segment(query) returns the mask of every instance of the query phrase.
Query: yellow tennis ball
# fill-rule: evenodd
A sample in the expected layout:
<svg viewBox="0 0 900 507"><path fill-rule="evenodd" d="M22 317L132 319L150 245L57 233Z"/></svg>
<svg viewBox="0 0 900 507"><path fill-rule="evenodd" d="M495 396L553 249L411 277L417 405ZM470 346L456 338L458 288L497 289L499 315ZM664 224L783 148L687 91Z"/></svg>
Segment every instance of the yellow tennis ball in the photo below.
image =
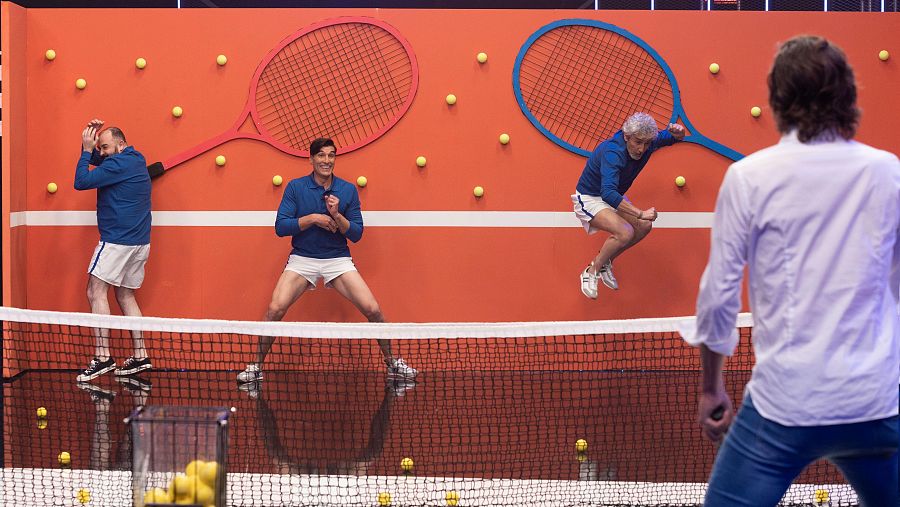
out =
<svg viewBox="0 0 900 507"><path fill-rule="evenodd" d="M56 54L55 50L51 49L47 49L45 53L45 57L48 61L52 61L56 58Z"/></svg>
<svg viewBox="0 0 900 507"><path fill-rule="evenodd" d="M448 94L446 97L446 101L448 105L454 105L457 101L457 97L453 94Z"/></svg>
<svg viewBox="0 0 900 507"><path fill-rule="evenodd" d="M157 487L152 489L145 492L144 499L144 504L153 503L158 503L162 504L171 503L173 499L170 495L168 491L162 488Z"/></svg>
<svg viewBox="0 0 900 507"><path fill-rule="evenodd" d="M881 50L878 55L880 60L885 61L887 61L890 57L890 53L886 50Z"/></svg>
<svg viewBox="0 0 900 507"><path fill-rule="evenodd" d="M172 116L176 118L180 118L183 114L183 110L182 107L178 106L174 106L172 109Z"/></svg>
<svg viewBox="0 0 900 507"><path fill-rule="evenodd" d="M143 69L147 66L147 62L144 58L140 57L142 58L137 58L135 62L135 66L139 69Z"/></svg>
<svg viewBox="0 0 900 507"><path fill-rule="evenodd" d="M85 504L91 501L91 495L89 490L82 488L77 491L76 496L77 499L80 503Z"/></svg>
<svg viewBox="0 0 900 507"><path fill-rule="evenodd" d="M170 492L178 503L193 503L195 495L196 485L200 482L194 477L187 477L189 476L178 474L173 480L171 490ZM189 502L184 502L184 500L189 500Z"/></svg>
<svg viewBox="0 0 900 507"><path fill-rule="evenodd" d="M479 186L475 186L473 190L473 193L475 197L481 197L484 195L484 191L483 187Z"/></svg>
<svg viewBox="0 0 900 507"><path fill-rule="evenodd" d="M185 474L188 476L194 476L199 475L199 470L205 465L205 461L199 460L193 460L186 465L185 470Z"/></svg>
<svg viewBox="0 0 900 507"><path fill-rule="evenodd" d="M48 422L47 420L43 418L39 418L37 421L37 428L40 430L46 429Z"/></svg>
<svg viewBox="0 0 900 507"><path fill-rule="evenodd" d="M272 179L272 181L273 185L278 186L282 185L283 181L283 179L281 175L275 175Z"/></svg>
<svg viewBox="0 0 900 507"><path fill-rule="evenodd" d="M218 155L215 159L215 162L217 166L224 166L226 163L226 157L222 155Z"/></svg>
<svg viewBox="0 0 900 507"><path fill-rule="evenodd" d="M445 497L447 505L453 507L457 505L459 501L460 496L458 492L451 490L446 493Z"/></svg>
<svg viewBox="0 0 900 507"><path fill-rule="evenodd" d="M412 470L414 465L414 461L410 458L406 457L401 460L401 466L402 470L408 472Z"/></svg>
<svg viewBox="0 0 900 507"><path fill-rule="evenodd" d="M586 452L588 447L588 444L586 440L582 439L578 439L575 444L576 451L580 453Z"/></svg>
<svg viewBox="0 0 900 507"><path fill-rule="evenodd" d="M217 479L219 467L218 463L215 461L210 461L205 463L203 467L199 471L199 479L205 484L211 487L215 487Z"/></svg>
<svg viewBox="0 0 900 507"><path fill-rule="evenodd" d="M365 187L367 184L367 178L364 176L359 176L357 179L357 183L359 187Z"/></svg>
<svg viewBox="0 0 900 507"><path fill-rule="evenodd" d="M499 142L504 145L508 144L510 140L510 136L508 134L504 133L499 136Z"/></svg>
<svg viewBox="0 0 900 507"><path fill-rule="evenodd" d="M683 187L686 183L686 179L682 176L677 176L675 179L675 185L679 187Z"/></svg>
<svg viewBox="0 0 900 507"><path fill-rule="evenodd" d="M80 90L86 88L87 84L86 80L82 78L78 78L75 83L76 88Z"/></svg>
<svg viewBox="0 0 900 507"><path fill-rule="evenodd" d="M200 504L205 506L213 504L215 499L215 491L211 487L207 485L202 483L198 483L196 487L195 499L196 503Z"/></svg>
<svg viewBox="0 0 900 507"><path fill-rule="evenodd" d="M69 452L63 451L58 455L58 460L59 464L63 466L67 466L71 464L71 457Z"/></svg>
<svg viewBox="0 0 900 507"><path fill-rule="evenodd" d="M484 63L488 60L488 56L487 54L483 52L479 52L476 57L477 61L480 63Z"/></svg>
<svg viewBox="0 0 900 507"><path fill-rule="evenodd" d="M47 186L47 192L52 194L57 192L58 188L58 185L54 182L49 182ZM46 409L44 409L45 415L46 413ZM38 417L44 417L42 416L38 415L40 416Z"/></svg>
<svg viewBox="0 0 900 507"><path fill-rule="evenodd" d="M379 505L383 507L391 506L391 497L390 493L386 492L380 492L377 497Z"/></svg>
<svg viewBox="0 0 900 507"><path fill-rule="evenodd" d="M427 162L426 157L422 156L418 156L416 159L416 165L419 167L425 167Z"/></svg>
<svg viewBox="0 0 900 507"><path fill-rule="evenodd" d="M42 406L36 409L36 413L38 418L46 418L48 413L46 408ZM48 191L51 191L48 184ZM50 183L52 184L55 188L55 184Z"/></svg>
<svg viewBox="0 0 900 507"><path fill-rule="evenodd" d="M577 453L576 458L578 462L582 463L586 461L587 459L587 457L585 453Z"/></svg>
<svg viewBox="0 0 900 507"><path fill-rule="evenodd" d="M759 117L761 114L761 108L757 106L753 106L750 111L751 115L754 117Z"/></svg>
<svg viewBox="0 0 900 507"><path fill-rule="evenodd" d="M720 67L719 64L715 63L711 63L709 66L709 70L711 74L716 74L720 71Z"/></svg>
<svg viewBox="0 0 900 507"><path fill-rule="evenodd" d="M825 503L829 501L830 496L828 491L823 489L817 489L814 494L814 499L816 503Z"/></svg>
<svg viewBox="0 0 900 507"><path fill-rule="evenodd" d="M219 54L216 59L217 64L220 66L224 66L227 62L227 57L223 54Z"/></svg>

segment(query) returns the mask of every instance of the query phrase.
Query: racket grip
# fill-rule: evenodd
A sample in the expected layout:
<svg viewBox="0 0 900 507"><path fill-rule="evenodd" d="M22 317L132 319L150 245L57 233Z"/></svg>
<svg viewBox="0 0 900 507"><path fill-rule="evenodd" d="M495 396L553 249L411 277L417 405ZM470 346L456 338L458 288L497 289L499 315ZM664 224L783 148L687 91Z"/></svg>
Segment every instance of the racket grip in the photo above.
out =
<svg viewBox="0 0 900 507"><path fill-rule="evenodd" d="M712 412L710 416L712 420L719 421L724 417L724 413L725 409L724 406L720 405Z"/></svg>
<svg viewBox="0 0 900 507"><path fill-rule="evenodd" d="M151 179L154 179L160 176L165 172L165 168L161 162L156 162L146 167Z"/></svg>

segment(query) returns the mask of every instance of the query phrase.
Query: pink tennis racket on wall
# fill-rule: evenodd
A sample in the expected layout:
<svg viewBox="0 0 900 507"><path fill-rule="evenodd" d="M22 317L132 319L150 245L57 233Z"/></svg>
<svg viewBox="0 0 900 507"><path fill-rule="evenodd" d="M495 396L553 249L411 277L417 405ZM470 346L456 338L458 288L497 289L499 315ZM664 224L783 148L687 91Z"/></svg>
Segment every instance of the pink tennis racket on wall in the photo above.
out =
<svg viewBox="0 0 900 507"><path fill-rule="evenodd" d="M308 157L308 144L317 137L331 137L340 153L347 153L369 144L387 132L408 110L415 96L418 84L418 67L411 45L395 28L379 20L362 17L341 17L322 21L299 30L282 41L262 59L252 79L247 103L239 118L229 130L177 155L147 167L151 177L157 177L180 164L232 139L252 139L262 141L290 155ZM257 132L238 131L250 116Z"/></svg>

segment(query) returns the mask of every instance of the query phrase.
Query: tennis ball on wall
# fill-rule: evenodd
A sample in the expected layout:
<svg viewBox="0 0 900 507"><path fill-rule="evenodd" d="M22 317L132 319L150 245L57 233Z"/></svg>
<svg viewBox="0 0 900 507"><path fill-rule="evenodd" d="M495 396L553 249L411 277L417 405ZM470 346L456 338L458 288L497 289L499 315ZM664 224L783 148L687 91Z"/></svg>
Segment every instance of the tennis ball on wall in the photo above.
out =
<svg viewBox="0 0 900 507"><path fill-rule="evenodd" d="M712 63L709 65L709 69L710 73L714 74L718 74L720 70L720 65L716 63Z"/></svg>
<svg viewBox="0 0 900 507"><path fill-rule="evenodd" d="M220 66L222 66L226 65L227 61L227 57L223 54L219 54L216 59L216 63Z"/></svg>
<svg viewBox="0 0 900 507"><path fill-rule="evenodd" d="M176 118L180 118L183 114L183 110L182 107L178 106L174 106L172 109L172 116Z"/></svg>
<svg viewBox="0 0 900 507"><path fill-rule="evenodd" d="M454 105L457 101L457 97L453 94L448 94L446 97L446 101L448 105Z"/></svg>
<svg viewBox="0 0 900 507"><path fill-rule="evenodd" d="M390 493L386 492L380 492L377 497L379 505L383 507L391 506L391 497Z"/></svg>
<svg viewBox="0 0 900 507"><path fill-rule="evenodd" d="M90 491L84 488L77 490L76 497L78 501L83 504L90 502L91 496Z"/></svg>
<svg viewBox="0 0 900 507"><path fill-rule="evenodd" d="M408 472L412 470L414 466L414 462L411 458L407 457L406 457L401 460L401 467L403 471Z"/></svg>
<svg viewBox="0 0 900 507"><path fill-rule="evenodd" d="M143 58L137 58L135 62L135 66L139 69L143 69L147 66L147 61Z"/></svg>
<svg viewBox="0 0 900 507"><path fill-rule="evenodd" d="M890 55L888 51L886 50L881 50L878 55L880 60L885 61L889 60Z"/></svg>
<svg viewBox="0 0 900 507"><path fill-rule="evenodd" d="M679 187L683 187L686 183L686 179L682 176L677 176L675 179L675 184Z"/></svg>
<svg viewBox="0 0 900 507"><path fill-rule="evenodd" d="M54 182L50 182L47 186L47 192L51 194L52 194L56 193L58 189L58 185ZM38 417L44 417L42 416L38 415L40 416Z"/></svg>
<svg viewBox="0 0 900 507"><path fill-rule="evenodd" d="M273 185L278 186L279 186L283 183L283 179L281 175L275 175L272 180Z"/></svg>
<svg viewBox="0 0 900 507"><path fill-rule="evenodd" d="M45 57L48 61L52 61L56 58L56 54L55 50L51 49L47 49L45 53Z"/></svg>
<svg viewBox="0 0 900 507"><path fill-rule="evenodd" d="M473 190L473 193L475 197L481 197L484 195L484 191L483 187L479 186L475 186Z"/></svg>
<svg viewBox="0 0 900 507"><path fill-rule="evenodd" d="M357 183L359 187L365 187L367 184L367 178L364 176L359 176L357 179Z"/></svg>
<svg viewBox="0 0 900 507"><path fill-rule="evenodd" d="M215 162L217 166L224 166L226 163L226 157L222 155L218 155L215 159Z"/></svg>
<svg viewBox="0 0 900 507"><path fill-rule="evenodd" d="M499 142L504 145L508 144L510 140L510 136L508 134L504 133L499 136Z"/></svg>
<svg viewBox="0 0 900 507"><path fill-rule="evenodd" d="M483 52L479 52L476 57L476 58L478 62L483 64L484 63L488 60L488 56L487 54Z"/></svg>
<svg viewBox="0 0 900 507"><path fill-rule="evenodd" d="M451 490L447 492L445 496L446 502L448 506L453 507L457 505L459 501L459 493Z"/></svg>
<svg viewBox="0 0 900 507"><path fill-rule="evenodd" d="M419 167L425 167L427 162L426 157L422 156L418 156L416 159L416 165Z"/></svg>
<svg viewBox="0 0 900 507"><path fill-rule="evenodd" d="M750 111L751 115L756 118L760 116L761 114L761 108L757 106L753 106Z"/></svg>
<svg viewBox="0 0 900 507"><path fill-rule="evenodd" d="M64 451L58 454L58 461L61 466L67 466L71 464L71 457L69 452Z"/></svg>
<svg viewBox="0 0 900 507"><path fill-rule="evenodd" d="M76 88L80 90L84 89L87 85L87 84L86 80L82 78L78 78L75 83Z"/></svg>
<svg viewBox="0 0 900 507"><path fill-rule="evenodd" d="M587 441L583 439L578 439L575 444L576 452L582 453L587 451L588 445Z"/></svg>
<svg viewBox="0 0 900 507"><path fill-rule="evenodd" d="M38 418L46 418L48 413L46 408L42 406L36 409L36 413ZM51 185L56 185L52 183L51 183ZM49 190L49 184L48 186L48 192Z"/></svg>

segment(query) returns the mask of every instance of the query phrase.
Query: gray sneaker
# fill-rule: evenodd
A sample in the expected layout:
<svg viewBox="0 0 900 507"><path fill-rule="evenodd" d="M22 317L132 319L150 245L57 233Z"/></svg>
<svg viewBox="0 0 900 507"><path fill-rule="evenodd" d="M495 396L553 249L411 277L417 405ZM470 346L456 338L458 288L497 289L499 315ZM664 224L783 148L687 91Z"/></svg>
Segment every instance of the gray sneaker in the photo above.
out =
<svg viewBox="0 0 900 507"><path fill-rule="evenodd" d="M241 383L246 383L255 382L263 379L263 374L258 364L252 363L248 364L244 371L243 371L237 375L237 381Z"/></svg>
<svg viewBox="0 0 900 507"><path fill-rule="evenodd" d="M618 284L612 270L612 266L611 261L609 261L603 265L598 272L598 276L605 286L613 290L618 290Z"/></svg>
<svg viewBox="0 0 900 507"><path fill-rule="evenodd" d="M580 277L581 291L587 297L591 299L597 299L598 295L598 275L590 273L590 265L581 273Z"/></svg>
<svg viewBox="0 0 900 507"><path fill-rule="evenodd" d="M418 371L407 364L405 362L402 358L395 358L388 360L384 360L387 366L388 376L392 378L399 378L412 379L417 375Z"/></svg>

